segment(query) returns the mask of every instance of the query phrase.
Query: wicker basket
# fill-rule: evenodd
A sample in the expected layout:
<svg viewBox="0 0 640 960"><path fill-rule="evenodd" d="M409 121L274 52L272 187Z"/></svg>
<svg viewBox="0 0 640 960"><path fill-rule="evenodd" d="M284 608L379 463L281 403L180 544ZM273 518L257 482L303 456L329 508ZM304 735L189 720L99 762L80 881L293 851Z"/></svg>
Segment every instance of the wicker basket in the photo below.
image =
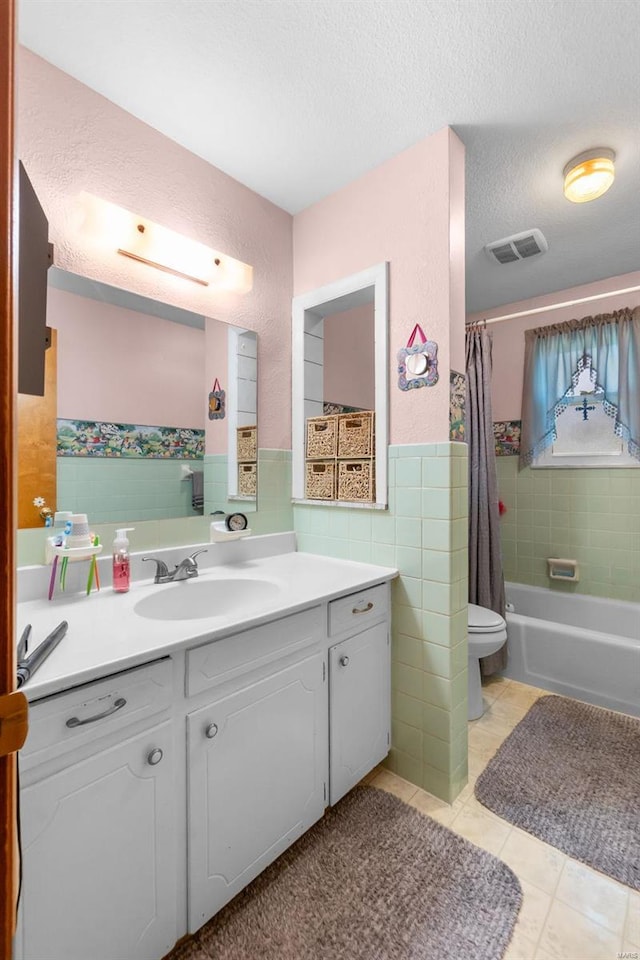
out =
<svg viewBox="0 0 640 960"><path fill-rule="evenodd" d="M237 458L238 462L249 462L257 460L257 425L237 427Z"/></svg>
<svg viewBox="0 0 640 960"><path fill-rule="evenodd" d="M342 414L338 416L338 449L337 456L341 459L357 459L373 457L375 449L374 430L374 411L365 411L357 414Z"/></svg>
<svg viewBox="0 0 640 960"><path fill-rule="evenodd" d="M244 496L256 496L257 490L257 463L242 463L238 464L238 494Z"/></svg>
<svg viewBox="0 0 640 960"><path fill-rule="evenodd" d="M335 461L307 461L306 468L305 497L308 499L314 499L331 500L335 499L336 467Z"/></svg>
<svg viewBox="0 0 640 960"><path fill-rule="evenodd" d="M337 447L337 419L335 415L326 416L307 419L306 459L313 460L335 458Z"/></svg>
<svg viewBox="0 0 640 960"><path fill-rule="evenodd" d="M343 460L338 462L338 485L337 500L342 501L353 501L372 502L374 498L374 460Z"/></svg>

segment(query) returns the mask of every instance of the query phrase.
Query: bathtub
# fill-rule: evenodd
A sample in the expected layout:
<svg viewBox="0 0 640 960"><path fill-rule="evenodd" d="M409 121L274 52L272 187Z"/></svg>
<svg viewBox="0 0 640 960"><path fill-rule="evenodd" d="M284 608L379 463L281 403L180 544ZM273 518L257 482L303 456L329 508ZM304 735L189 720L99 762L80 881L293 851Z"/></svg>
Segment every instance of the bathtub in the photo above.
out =
<svg viewBox="0 0 640 960"><path fill-rule="evenodd" d="M617 711L640 716L640 604L588 596L562 593L542 588L512 583L506 583L507 602L514 605L514 612L507 612L508 664L503 676Z"/></svg>

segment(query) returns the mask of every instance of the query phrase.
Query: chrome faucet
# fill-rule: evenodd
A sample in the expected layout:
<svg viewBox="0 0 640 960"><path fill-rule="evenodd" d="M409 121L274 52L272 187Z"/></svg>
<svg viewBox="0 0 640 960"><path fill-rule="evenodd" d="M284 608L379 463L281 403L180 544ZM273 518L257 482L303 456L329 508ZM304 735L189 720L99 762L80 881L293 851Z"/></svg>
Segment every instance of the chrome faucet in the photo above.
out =
<svg viewBox="0 0 640 960"><path fill-rule="evenodd" d="M142 561L152 561L156 563L156 571L154 583L161 584L180 581L194 578L198 576L198 569L196 558L200 554L208 552L205 548L195 552L180 562L173 571L169 572L167 565L163 560L155 557L143 557Z"/></svg>

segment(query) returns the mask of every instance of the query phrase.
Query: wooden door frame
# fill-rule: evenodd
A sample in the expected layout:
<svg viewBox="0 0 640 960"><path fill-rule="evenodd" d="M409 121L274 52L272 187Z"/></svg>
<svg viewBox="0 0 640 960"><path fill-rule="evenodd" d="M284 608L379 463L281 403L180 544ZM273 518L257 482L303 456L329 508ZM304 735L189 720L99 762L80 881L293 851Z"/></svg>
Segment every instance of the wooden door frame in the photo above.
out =
<svg viewBox="0 0 640 960"><path fill-rule="evenodd" d="M20 701L25 702L23 695L14 693L16 680L15 613L15 491L14 468L15 420L15 269L16 265L15 194L15 142L14 138L15 100L15 0L3 0L0 4L0 491L0 554L5 572L0 588L0 889L7 892L0 901L0 958L10 960L15 921L17 889L16 814L16 751L25 738L14 736L19 723Z"/></svg>

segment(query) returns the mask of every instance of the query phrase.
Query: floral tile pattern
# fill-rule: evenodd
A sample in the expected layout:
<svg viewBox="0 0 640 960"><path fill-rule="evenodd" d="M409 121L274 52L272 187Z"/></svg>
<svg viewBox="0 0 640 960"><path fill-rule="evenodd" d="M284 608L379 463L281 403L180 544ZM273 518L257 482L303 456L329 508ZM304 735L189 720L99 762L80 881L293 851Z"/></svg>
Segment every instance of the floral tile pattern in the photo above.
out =
<svg viewBox="0 0 640 960"><path fill-rule="evenodd" d="M520 450L521 420L515 420L513 421L506 421L494 422L493 426L494 430L495 448L495 452L496 456L517 456Z"/></svg>
<svg viewBox="0 0 640 960"><path fill-rule="evenodd" d="M203 429L140 425L80 420L57 419L57 457L137 458L160 459L200 459L204 457L205 442Z"/></svg>
<svg viewBox="0 0 640 960"><path fill-rule="evenodd" d="M342 404L325 401L323 405L323 414L326 415L363 412L363 408L350 406Z"/></svg>
<svg viewBox="0 0 640 960"><path fill-rule="evenodd" d="M465 417L466 395L466 379L464 374L451 370L450 373L450 441L465 441Z"/></svg>

